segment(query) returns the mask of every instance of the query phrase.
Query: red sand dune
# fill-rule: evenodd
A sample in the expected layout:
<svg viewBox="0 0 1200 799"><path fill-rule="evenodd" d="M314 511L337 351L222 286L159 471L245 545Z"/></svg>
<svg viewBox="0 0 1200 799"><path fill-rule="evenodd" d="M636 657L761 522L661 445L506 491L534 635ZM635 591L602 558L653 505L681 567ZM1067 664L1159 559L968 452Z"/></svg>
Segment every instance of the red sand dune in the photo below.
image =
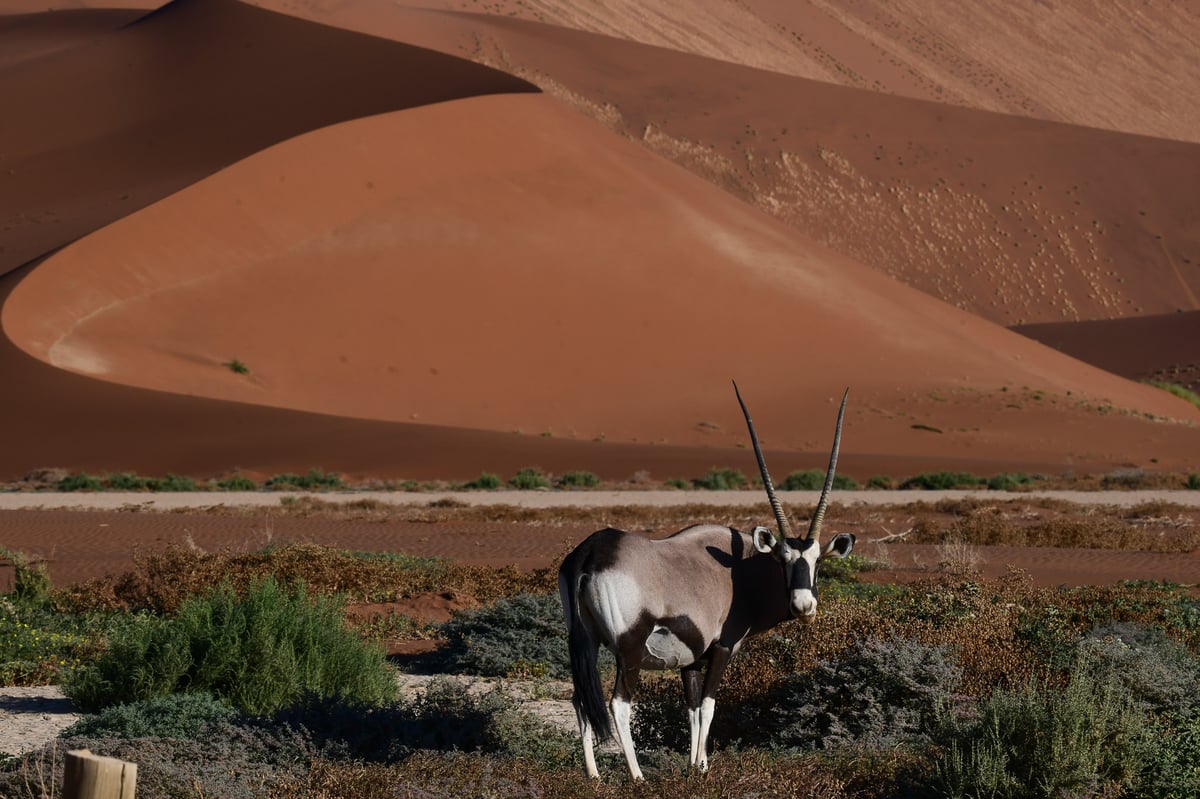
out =
<svg viewBox="0 0 1200 799"><path fill-rule="evenodd" d="M1200 309L1200 144L1162 140L909 99L803 79L585 33L492 16L430 13L396 9L377 21L375 29L448 52L470 52L475 59L520 74L556 96L836 250L955 305L1005 325L1119 317Z"/></svg>
<svg viewBox="0 0 1200 799"><path fill-rule="evenodd" d="M15 267L112 219L122 218L7 281L3 332L32 358L3 343L0 362L10 380L0 399L0 416L12 425L0 470L10 476L47 465L201 473L313 467L400 477L461 477L523 465L590 469L617 478L643 467L659 478L748 463L728 378L740 379L778 470L820 462L842 386L854 386L843 462L860 477L909 465L1090 470L1127 464L1196 469L1200 414L1186 403L1079 363L900 283L840 253L545 96L495 93L529 90L527 84L462 60L262 12L231 0L189 0L111 35L0 70L0 93L27 103L28 113L0 147L15 167L0 196L6 264ZM765 114L802 89L808 110L829 89L831 148L867 147L858 137L888 124L930 135L929 105L818 84L569 31L504 24L518 57L538 60L579 97L623 91L622 126L650 124L654 105L730 137L738 114L719 104L740 94ZM1136 151L1139 163L1094 181L1098 197L1113 186L1136 198L1176 184L1188 145L1157 143L1022 120L1037 141L1067 141L1038 151L1047 170L1089 141L1094 153ZM420 41L464 35L454 16L378 10L374 33ZM960 154L960 138L1010 124L1008 118L941 106L954 121L942 153ZM858 230L880 249L907 243L858 222ZM1154 211L1182 212L1174 188ZM974 181L1012 168L1004 162L971 173ZM223 366L234 358L250 367L244 376ZM1150 166L1154 180L1126 179ZM816 135L798 119L795 135ZM1190 243L1182 223L1171 234Z"/></svg>
<svg viewBox="0 0 1200 799"><path fill-rule="evenodd" d="M829 83L936 102L1195 142L1200 138L1200 109L1194 101L1200 73L1194 45L1200 33L1200 7L1193 3L1152 3L1124 0L1103 3L1081 0L953 3L942 0L746 0L734 4L720 0L588 0L491 0L407 0L403 5L485 14L585 31ZM361 0L356 3L278 0L262 0L262 5L344 27L379 26L398 4L381 0Z"/></svg>

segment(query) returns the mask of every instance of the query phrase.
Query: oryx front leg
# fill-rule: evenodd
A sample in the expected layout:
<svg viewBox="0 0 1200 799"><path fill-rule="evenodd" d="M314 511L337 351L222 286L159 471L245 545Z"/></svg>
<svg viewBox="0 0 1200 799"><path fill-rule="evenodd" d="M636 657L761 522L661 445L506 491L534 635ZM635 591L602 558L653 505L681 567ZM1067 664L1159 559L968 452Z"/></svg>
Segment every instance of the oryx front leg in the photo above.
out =
<svg viewBox="0 0 1200 799"><path fill-rule="evenodd" d="M619 665L613 697L610 705L617 732L617 737L633 780L640 781L645 779L638 763L631 732L632 701L639 681L640 671L635 668L625 668Z"/></svg>
<svg viewBox="0 0 1200 799"><path fill-rule="evenodd" d="M690 736L690 747L689 766L703 771L707 771L707 757L705 739L707 729L702 717L703 687L703 675L700 663L696 663L681 670L688 716Z"/></svg>

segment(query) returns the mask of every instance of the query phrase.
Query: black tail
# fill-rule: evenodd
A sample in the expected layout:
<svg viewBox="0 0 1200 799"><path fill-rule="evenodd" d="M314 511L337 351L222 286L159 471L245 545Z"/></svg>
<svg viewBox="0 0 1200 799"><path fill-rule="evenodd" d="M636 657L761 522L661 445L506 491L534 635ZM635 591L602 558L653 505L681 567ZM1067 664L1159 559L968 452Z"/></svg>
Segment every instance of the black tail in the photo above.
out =
<svg viewBox="0 0 1200 799"><path fill-rule="evenodd" d="M569 656L574 688L572 702L577 711L582 710L598 741L605 741L612 737L611 723L603 693L598 668L598 643L591 638L582 620L579 603L579 594L588 576L564 564L562 579L564 610L568 618L568 629Z"/></svg>

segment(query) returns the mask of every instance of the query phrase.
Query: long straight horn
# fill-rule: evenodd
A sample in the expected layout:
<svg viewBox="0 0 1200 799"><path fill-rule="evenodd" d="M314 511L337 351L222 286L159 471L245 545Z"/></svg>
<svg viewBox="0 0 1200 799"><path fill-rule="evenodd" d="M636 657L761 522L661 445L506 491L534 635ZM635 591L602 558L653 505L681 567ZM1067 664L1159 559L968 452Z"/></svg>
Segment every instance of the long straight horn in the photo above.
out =
<svg viewBox="0 0 1200 799"><path fill-rule="evenodd" d="M778 498L771 480L752 420L735 381L733 381L736 396L745 418L767 496L778 523L780 533L783 541L791 537L791 528L786 515Z"/></svg>
<svg viewBox="0 0 1200 799"><path fill-rule="evenodd" d="M837 420L835 435L825 482L817 507L810 524L808 537L819 542L819 534L828 503L828 498L833 485L840 445L844 412L846 407L849 389L847 388L843 396Z"/></svg>

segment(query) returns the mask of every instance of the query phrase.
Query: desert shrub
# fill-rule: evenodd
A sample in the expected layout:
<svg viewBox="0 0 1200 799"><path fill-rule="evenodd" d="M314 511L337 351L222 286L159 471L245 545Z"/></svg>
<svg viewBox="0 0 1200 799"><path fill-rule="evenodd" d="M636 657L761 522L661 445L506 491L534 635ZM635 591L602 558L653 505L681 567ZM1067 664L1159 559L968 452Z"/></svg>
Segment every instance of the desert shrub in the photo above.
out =
<svg viewBox="0 0 1200 799"><path fill-rule="evenodd" d="M869 478L866 484L866 488L870 490L891 490L894 486L894 481L889 477L881 475L876 475Z"/></svg>
<svg viewBox="0 0 1200 799"><path fill-rule="evenodd" d="M27 799L62 796L63 755L70 750L83 748L138 764L137 796L179 799L202 796L242 799L267 796L276 782L289 782L303 778L313 755L312 749L302 737L289 728L270 728L215 722L194 737L69 737L60 739L53 745L18 758L0 768L0 796Z"/></svg>
<svg viewBox="0 0 1200 799"><path fill-rule="evenodd" d="M257 483L253 480L247 477L240 475L233 475L231 477L217 481L216 485L219 490L224 491L254 491L258 489Z"/></svg>
<svg viewBox="0 0 1200 799"><path fill-rule="evenodd" d="M988 490L1011 491L1032 485L1042 478L1040 476L1021 473L998 473L987 479L986 483Z"/></svg>
<svg viewBox="0 0 1200 799"><path fill-rule="evenodd" d="M1096 627L1078 641L1079 667L1087 668L1097 679L1116 682L1143 708L1157 714L1173 714L1188 718L1200 710L1200 660L1194 659L1183 645L1169 638L1160 630L1132 623L1110 622Z"/></svg>
<svg viewBox="0 0 1200 799"><path fill-rule="evenodd" d="M1158 716L1152 719L1146 731L1146 740L1152 751L1144 762L1144 771L1137 776L1134 795L1162 799L1194 799L1200 795L1200 713L1187 717Z"/></svg>
<svg viewBox="0 0 1200 799"><path fill-rule="evenodd" d="M819 586L822 591L829 587L832 582L853 582L857 580L857 575L863 572L875 570L885 567L882 562L852 552L844 558L830 557L820 561L818 574L820 581Z"/></svg>
<svg viewBox="0 0 1200 799"><path fill-rule="evenodd" d="M480 476L463 484L463 488L469 490L492 490L504 487L504 481L499 476L492 473L482 472Z"/></svg>
<svg viewBox="0 0 1200 799"><path fill-rule="evenodd" d="M1142 469L1134 468L1121 468L1106 474L1101 478L1101 485L1102 489L1119 490L1129 490L1147 488L1151 487L1152 477L1149 473Z"/></svg>
<svg viewBox="0 0 1200 799"><path fill-rule="evenodd" d="M485 751L506 756L530 758L551 766L574 765L578 743L575 736L556 730L521 710L516 700L499 688L478 693L451 679L435 678L410 701L395 701L375 706L335 699L311 697L274 715L268 724L298 729L324 757L391 763L420 751Z"/></svg>
<svg viewBox="0 0 1200 799"><path fill-rule="evenodd" d="M99 491L103 489L103 481L98 477L84 473L76 473L68 475L60 480L56 485L56 490L63 492L86 491Z"/></svg>
<svg viewBox="0 0 1200 799"><path fill-rule="evenodd" d="M747 477L740 471L729 467L721 468L713 467L705 475L692 481L694 488L705 490L736 490L745 488L748 484Z"/></svg>
<svg viewBox="0 0 1200 799"><path fill-rule="evenodd" d="M691 490L693 487L692 482L688 480L680 478L672 478L665 481L665 487L681 490Z"/></svg>
<svg viewBox="0 0 1200 799"><path fill-rule="evenodd" d="M946 715L938 734L945 756L934 760L933 787L942 795L950 797L1032 797L1093 796L1132 784L1141 770L1143 717L1132 700L1114 683L1097 679L1085 669L1079 670L1064 687L1041 687L1032 682L1021 689L998 691L982 702L977 714L966 716Z"/></svg>
<svg viewBox="0 0 1200 799"><path fill-rule="evenodd" d="M121 491L144 491L150 488L151 480L140 476L134 473L124 472L119 473L110 473L105 477L104 482L109 489Z"/></svg>
<svg viewBox="0 0 1200 799"><path fill-rule="evenodd" d="M198 738L213 725L231 722L239 716L238 711L226 700L217 698L205 691L175 694L111 706L94 715L86 716L65 730L60 735L95 738L113 737L130 738L154 737L169 738Z"/></svg>
<svg viewBox="0 0 1200 799"><path fill-rule="evenodd" d="M558 483L559 487L574 488L589 488L598 486L600 483L600 479L596 474L586 471L572 471L564 474L559 478Z"/></svg>
<svg viewBox="0 0 1200 799"><path fill-rule="evenodd" d="M189 477L168 473L165 477L154 479L149 482L149 486L152 491L161 492L189 492L196 491L197 487L195 481Z"/></svg>
<svg viewBox="0 0 1200 799"><path fill-rule="evenodd" d="M1184 488L1191 490L1200 490L1200 473L1188 473Z"/></svg>
<svg viewBox="0 0 1200 799"><path fill-rule="evenodd" d="M63 689L84 710L93 711L116 704L162 696L183 691L208 691L250 714L264 714L290 703L305 693L355 697L369 702L391 698L397 690L392 674L380 651L363 643L343 624L343 601L334 597L309 598L303 585L289 592L270 577L250 587L241 599L227 581L208 594L185 603L174 618L136 617L109 637L109 649L94 662L70 675Z"/></svg>
<svg viewBox="0 0 1200 799"><path fill-rule="evenodd" d="M264 487L270 490L331 490L345 488L344 484L340 476L334 473L329 473L317 468L311 468L307 474L303 475L288 473L273 476L265 482Z"/></svg>
<svg viewBox="0 0 1200 799"><path fill-rule="evenodd" d="M792 471L777 487L781 490L819 490L823 488L826 476L824 472L815 469L811 470ZM859 488L859 484L851 477L835 473L833 488L837 490L855 490Z"/></svg>
<svg viewBox="0 0 1200 799"><path fill-rule="evenodd" d="M945 490L963 488L974 488L986 483L985 479L966 472L952 472L942 471L917 474L906 479L898 486L902 490Z"/></svg>
<svg viewBox="0 0 1200 799"><path fill-rule="evenodd" d="M564 619L560 598L556 595L521 594L507 599L502 599L487 607L461 612L440 628L449 645L437 656L446 668L455 672L491 676L547 676L559 679L570 679L570 671Z"/></svg>
<svg viewBox="0 0 1200 799"><path fill-rule="evenodd" d="M9 596L16 602L26 605L43 603L49 598L51 590L51 582L45 563L40 561L34 562L26 554L0 547L0 559L8 559L13 568L13 589Z"/></svg>
<svg viewBox="0 0 1200 799"><path fill-rule="evenodd" d="M509 485L518 490L533 490L551 487L551 482L540 469L533 467L527 467L520 470L508 481Z"/></svg>
<svg viewBox="0 0 1200 799"><path fill-rule="evenodd" d="M871 749L889 749L923 742L939 715L959 702L957 691L962 673L946 646L929 645L911 639L861 639L839 658L819 662L811 671L792 675L767 693L765 701L743 710L742 728L748 742L768 743L773 746L805 750L828 749L849 746Z"/></svg>
<svg viewBox="0 0 1200 799"><path fill-rule="evenodd" d="M0 600L0 685L38 685L52 683L58 680L61 673L79 665L81 659L95 649L95 633L88 633L88 627L102 628L103 621L96 618L83 619L61 615L43 607L25 602L12 602Z"/></svg>

